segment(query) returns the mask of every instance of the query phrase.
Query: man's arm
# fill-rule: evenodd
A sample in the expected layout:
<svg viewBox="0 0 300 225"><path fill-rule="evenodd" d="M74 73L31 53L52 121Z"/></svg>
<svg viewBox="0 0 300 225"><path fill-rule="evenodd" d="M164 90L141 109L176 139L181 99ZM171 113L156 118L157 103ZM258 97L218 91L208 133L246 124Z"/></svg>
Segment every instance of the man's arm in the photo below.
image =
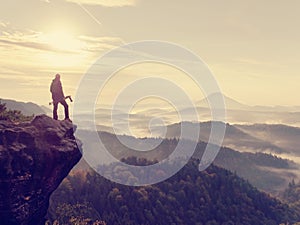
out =
<svg viewBox="0 0 300 225"><path fill-rule="evenodd" d="M58 94L57 92L58 96L60 96L62 98L66 97L64 95L64 94L61 81L59 81L58 84L58 89L57 87Z"/></svg>

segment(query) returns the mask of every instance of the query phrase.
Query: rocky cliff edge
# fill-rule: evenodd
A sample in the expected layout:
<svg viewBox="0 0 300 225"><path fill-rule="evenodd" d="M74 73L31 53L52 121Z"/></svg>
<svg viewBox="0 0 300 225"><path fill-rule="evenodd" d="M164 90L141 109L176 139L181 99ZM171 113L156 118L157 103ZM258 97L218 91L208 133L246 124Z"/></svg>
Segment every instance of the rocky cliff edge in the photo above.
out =
<svg viewBox="0 0 300 225"><path fill-rule="evenodd" d="M70 121L56 121L45 115L36 116L31 122L17 124L9 121L0 121L0 220L1 225L41 225L45 223L45 217L48 208L50 194L57 188L61 182L68 174L73 167L81 159L81 144L74 138L73 125Z"/></svg>

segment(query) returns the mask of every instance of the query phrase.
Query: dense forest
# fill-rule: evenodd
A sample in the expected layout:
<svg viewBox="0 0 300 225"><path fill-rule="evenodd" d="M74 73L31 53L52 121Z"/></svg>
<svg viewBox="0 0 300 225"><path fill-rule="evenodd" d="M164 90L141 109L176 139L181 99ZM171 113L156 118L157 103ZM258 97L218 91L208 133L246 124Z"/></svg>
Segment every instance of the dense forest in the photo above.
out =
<svg viewBox="0 0 300 225"><path fill-rule="evenodd" d="M226 147L222 147L214 161L215 165L219 166L228 170L247 180L256 187L273 195L277 195L283 191L291 180L296 178L296 164L289 160L280 158L275 155L262 153L239 152L238 149L231 149ZM167 158L174 150L178 144L178 139L174 138L169 139L153 138L135 138L131 136L121 135L117 136L107 132L99 132L99 136L108 151L117 159L127 158L131 156L135 156L138 158L145 158L151 161L155 160L160 161ZM185 140L184 146L188 146L195 147L194 157L201 159L207 143L201 141L197 142L189 140ZM90 138L90 131L80 131L80 140L85 140L89 144L97 141ZM119 141L122 140L126 143L130 143L130 146L135 146L140 147L143 149L152 149L148 151L133 151ZM157 142L161 143L153 149L152 146L155 146Z"/></svg>
<svg viewBox="0 0 300 225"><path fill-rule="evenodd" d="M113 225L126 224L140 225L145 224L201 224L205 225L220 224L239 224L244 225L251 224L291 224L300 221L300 216L295 210L266 194L259 191L247 182L233 173L213 165L203 172L198 171L199 160L192 159L181 171L171 178L158 184L139 187L126 186L114 183L92 171L86 172L78 171L68 176L53 194L48 215L50 224L81 224L77 221L102 221L97 223ZM146 163L143 161L131 158L130 162ZM113 165L108 168L113 170L119 165Z"/></svg>

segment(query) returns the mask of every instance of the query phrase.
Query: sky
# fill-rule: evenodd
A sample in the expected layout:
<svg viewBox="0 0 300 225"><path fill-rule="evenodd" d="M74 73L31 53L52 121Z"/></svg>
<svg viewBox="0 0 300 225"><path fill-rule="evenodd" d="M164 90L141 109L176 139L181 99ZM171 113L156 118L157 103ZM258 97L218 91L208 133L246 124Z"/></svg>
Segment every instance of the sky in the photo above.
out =
<svg viewBox="0 0 300 225"><path fill-rule="evenodd" d="M177 44L197 54L207 65L214 75L223 93L236 100L249 105L300 105L299 93L300 81L300 1L296 0L229 0L225 1L208 0L47 0L1 0L0 5L0 97L45 105L50 101L49 85L57 72L61 74L65 93L75 96L78 86L90 67L101 55L123 44L144 40L159 40ZM138 65L120 71L102 92L106 102L114 98L116 88L120 90L134 77L147 74L162 76L177 83L197 101L203 97L188 79L181 79L184 73L164 65Z"/></svg>

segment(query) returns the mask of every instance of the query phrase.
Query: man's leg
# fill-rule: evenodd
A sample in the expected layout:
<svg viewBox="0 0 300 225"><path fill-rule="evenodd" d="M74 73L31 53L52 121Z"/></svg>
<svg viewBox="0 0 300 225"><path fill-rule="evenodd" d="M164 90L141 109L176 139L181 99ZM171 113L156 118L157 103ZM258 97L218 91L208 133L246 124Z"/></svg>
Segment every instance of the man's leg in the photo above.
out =
<svg viewBox="0 0 300 225"><path fill-rule="evenodd" d="M68 105L64 99L63 101L59 102L64 106L65 118L65 119L69 119L69 114Z"/></svg>
<svg viewBox="0 0 300 225"><path fill-rule="evenodd" d="M57 112L58 106L58 102L53 102L53 119L58 120L58 116Z"/></svg>

